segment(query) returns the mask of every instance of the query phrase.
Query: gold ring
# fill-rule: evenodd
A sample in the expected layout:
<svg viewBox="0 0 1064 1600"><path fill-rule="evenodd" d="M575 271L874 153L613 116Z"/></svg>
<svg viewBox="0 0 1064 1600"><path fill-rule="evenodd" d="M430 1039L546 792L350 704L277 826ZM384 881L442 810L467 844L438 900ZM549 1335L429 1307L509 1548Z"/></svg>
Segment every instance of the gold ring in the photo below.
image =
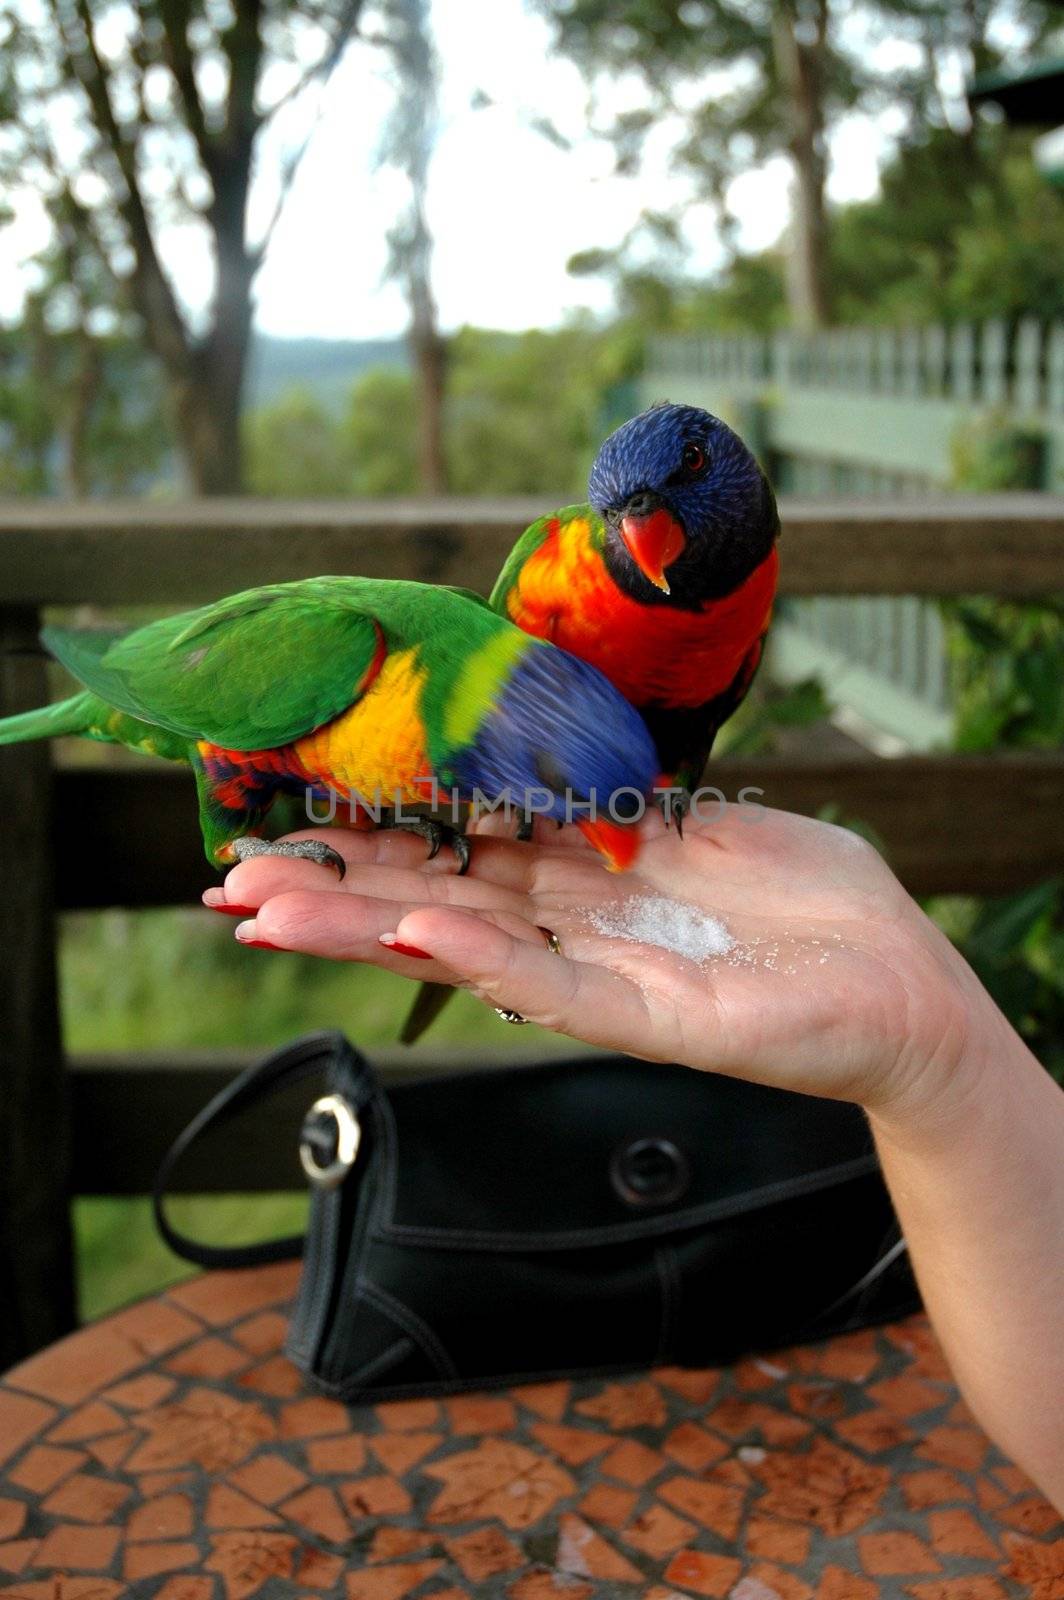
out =
<svg viewBox="0 0 1064 1600"><path fill-rule="evenodd" d="M513 1025L528 1025L528 1019L518 1012L509 1008L495 1007L496 1014L507 1023ZM550 953L558 955L562 953L559 938L554 932L545 926L537 925L537 930L543 934Z"/></svg>

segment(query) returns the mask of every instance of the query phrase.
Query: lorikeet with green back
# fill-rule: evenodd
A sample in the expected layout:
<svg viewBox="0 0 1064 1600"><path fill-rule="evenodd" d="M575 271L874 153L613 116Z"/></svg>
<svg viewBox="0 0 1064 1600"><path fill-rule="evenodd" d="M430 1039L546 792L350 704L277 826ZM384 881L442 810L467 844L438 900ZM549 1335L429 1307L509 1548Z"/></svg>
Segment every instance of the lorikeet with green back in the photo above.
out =
<svg viewBox="0 0 1064 1600"><path fill-rule="evenodd" d="M718 730L743 701L759 665L776 588L779 519L773 492L750 450L724 422L700 408L662 403L629 420L608 437L597 454L589 477L589 503L570 506L536 520L517 541L490 595L493 607L530 634L552 641L598 667L644 717L661 755L660 785L676 786L664 809L681 827L686 795L700 780ZM425 984L400 1034L407 1043L419 1037L450 996L445 986Z"/></svg>
<svg viewBox="0 0 1064 1600"><path fill-rule="evenodd" d="M491 800L509 792L519 807L532 789L545 813L565 819L567 799L598 798L599 818L578 823L613 865L625 865L636 853L636 833L602 815L611 795L624 788L647 794L659 768L651 739L638 715L598 671L568 653L524 634L472 593L406 582L327 577L261 587L131 631L45 629L43 642L85 687L61 703L0 721L0 743L75 733L190 764L195 774L206 853L219 866L268 849L343 866L342 858L321 839L271 846L255 837L274 798L283 791L423 802L431 779L468 802L477 790Z"/></svg>

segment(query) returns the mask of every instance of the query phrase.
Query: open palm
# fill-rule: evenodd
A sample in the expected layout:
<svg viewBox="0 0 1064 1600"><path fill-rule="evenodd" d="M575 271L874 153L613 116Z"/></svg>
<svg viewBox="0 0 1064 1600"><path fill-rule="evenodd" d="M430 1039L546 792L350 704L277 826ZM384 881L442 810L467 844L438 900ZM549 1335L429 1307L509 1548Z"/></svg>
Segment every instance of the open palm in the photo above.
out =
<svg viewBox="0 0 1064 1600"><path fill-rule="evenodd" d="M255 920L239 936L334 959L372 962L414 977L451 982L559 1032L647 1058L674 1061L873 1106L917 1085L924 1068L962 1049L966 1008L975 980L937 929L920 912L873 849L847 830L765 808L731 805L715 820L688 819L682 839L655 815L642 822L643 846L634 870L612 875L575 830L548 831L531 846L490 831L477 835L469 876L457 877L442 859L426 863L423 843L405 834L329 832L349 866L344 880L305 861L257 858L232 869L223 891L208 891L207 901L240 903ZM735 943L727 953L700 960L599 931L636 896L682 902L722 921ZM379 936L391 934L434 958L417 960L382 947ZM559 936L561 956L547 950L545 928Z"/></svg>

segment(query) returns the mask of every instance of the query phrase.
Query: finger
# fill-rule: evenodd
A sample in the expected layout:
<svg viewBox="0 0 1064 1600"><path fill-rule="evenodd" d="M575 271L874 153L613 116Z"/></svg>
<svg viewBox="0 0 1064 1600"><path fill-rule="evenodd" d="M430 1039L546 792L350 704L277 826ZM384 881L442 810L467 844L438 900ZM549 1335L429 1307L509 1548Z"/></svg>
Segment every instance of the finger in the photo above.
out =
<svg viewBox="0 0 1064 1600"><path fill-rule="evenodd" d="M517 1011L528 1020L589 1042L620 1050L638 1049L644 1041L653 1055L645 997L635 983L608 969L551 952L543 942L514 936L509 927L466 911L423 907L411 911L396 924L395 937L430 954L444 971L496 1006Z"/></svg>

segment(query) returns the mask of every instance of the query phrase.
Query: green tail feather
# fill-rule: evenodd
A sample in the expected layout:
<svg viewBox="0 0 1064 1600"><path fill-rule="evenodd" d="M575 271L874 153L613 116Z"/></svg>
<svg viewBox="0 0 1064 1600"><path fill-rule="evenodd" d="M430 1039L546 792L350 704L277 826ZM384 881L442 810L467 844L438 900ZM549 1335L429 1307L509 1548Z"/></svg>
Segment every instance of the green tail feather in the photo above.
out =
<svg viewBox="0 0 1064 1600"><path fill-rule="evenodd" d="M0 745L88 732L100 702L88 693L81 693L63 701L0 720Z"/></svg>
<svg viewBox="0 0 1064 1600"><path fill-rule="evenodd" d="M399 1034L399 1041L408 1045L415 1043L433 1023L451 998L454 992L452 985L424 981L420 986Z"/></svg>

